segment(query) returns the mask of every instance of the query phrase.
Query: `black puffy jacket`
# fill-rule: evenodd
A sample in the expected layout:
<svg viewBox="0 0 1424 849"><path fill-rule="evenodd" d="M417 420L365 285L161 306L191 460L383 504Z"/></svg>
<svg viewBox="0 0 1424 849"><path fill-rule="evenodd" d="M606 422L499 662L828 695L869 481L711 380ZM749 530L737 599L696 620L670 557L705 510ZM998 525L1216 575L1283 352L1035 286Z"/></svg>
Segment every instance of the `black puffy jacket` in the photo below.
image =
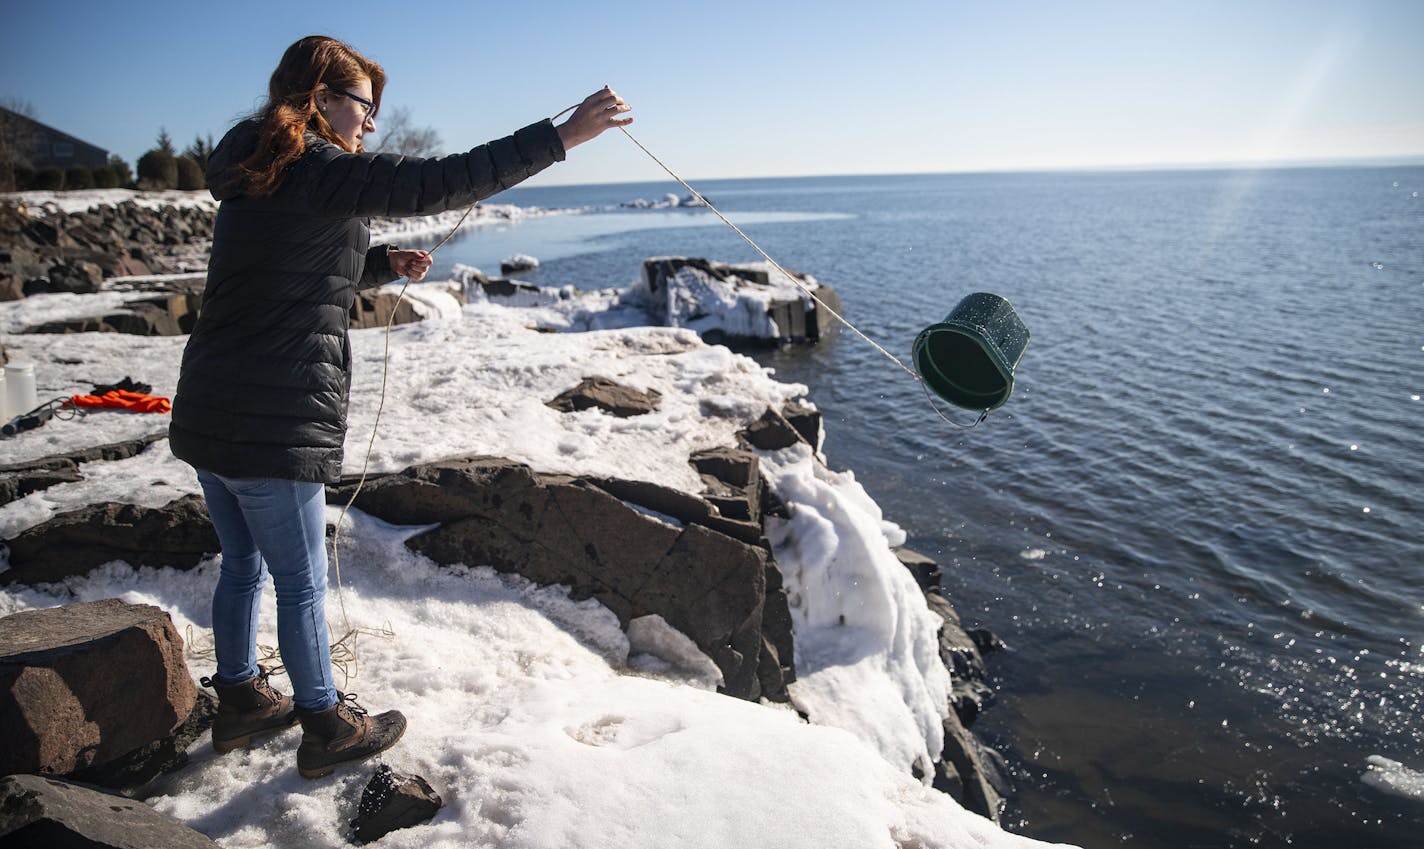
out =
<svg viewBox="0 0 1424 849"><path fill-rule="evenodd" d="M416 216L463 207L507 189L564 157L564 148L550 120L461 154L425 160L390 154L353 154L309 134L303 155L288 169L277 192L266 198L244 197L234 166L252 153L258 136L255 120L237 124L214 150L207 171L210 190L220 204L214 227L213 246L200 316L185 348L169 433L173 455L199 468L230 477L266 477L329 483L340 480L352 362L347 325L356 290L395 280L383 246L369 248L368 216Z"/></svg>

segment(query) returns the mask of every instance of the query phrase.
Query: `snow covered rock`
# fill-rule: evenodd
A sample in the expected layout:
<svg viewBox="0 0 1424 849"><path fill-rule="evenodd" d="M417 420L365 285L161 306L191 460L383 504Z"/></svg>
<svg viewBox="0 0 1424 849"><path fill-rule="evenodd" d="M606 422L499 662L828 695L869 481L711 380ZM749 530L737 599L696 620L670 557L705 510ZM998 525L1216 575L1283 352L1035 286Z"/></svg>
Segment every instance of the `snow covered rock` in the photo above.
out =
<svg viewBox="0 0 1424 849"><path fill-rule="evenodd" d="M638 198L618 204L616 208L631 209L658 209L699 208L706 205L694 195L680 196L674 193L665 193L661 199L651 201L645 198Z"/></svg>
<svg viewBox="0 0 1424 849"><path fill-rule="evenodd" d="M374 289L359 291L352 306L350 327L354 329L365 328L383 328L390 324L406 324L456 314L465 301L463 286L447 282L424 283L408 286L397 282Z"/></svg>
<svg viewBox="0 0 1424 849"><path fill-rule="evenodd" d="M5 745L0 747L0 773L31 772L61 774L105 764L168 735L192 713L198 694L183 657L183 643L167 612L150 605L133 605L111 599L12 614L0 620L0 727L5 728Z"/></svg>
<svg viewBox="0 0 1424 849"><path fill-rule="evenodd" d="M113 461L135 456L157 440L166 438L166 433L152 435L132 440L96 446L55 455L31 462L0 465L0 506L55 484L83 480L79 470L83 463L100 460Z"/></svg>
<svg viewBox="0 0 1424 849"><path fill-rule="evenodd" d="M525 271L530 271L538 268L540 264L537 258L522 254L516 254L502 260L500 264L501 273L506 275Z"/></svg>
<svg viewBox="0 0 1424 849"><path fill-rule="evenodd" d="M30 192L9 195L0 200L0 243L11 247L0 259L0 281L7 277L23 285L22 295L61 291L92 291L102 278L203 270L210 241L216 204L207 193L159 193L110 190L54 194Z"/></svg>
<svg viewBox="0 0 1424 849"><path fill-rule="evenodd" d="M694 258L665 257L648 259L643 264L641 277L631 293L643 299L654 320L668 326L692 328L711 344L781 344L814 342L834 330L834 319L814 298L818 298L839 313L839 300L835 292L808 275L792 272L796 280L788 280L767 263L732 265Z"/></svg>
<svg viewBox="0 0 1424 849"><path fill-rule="evenodd" d="M788 644L789 635L763 633L767 608L785 604L776 578L766 550L700 524L687 524L652 509L629 504L588 481L566 476L534 473L525 465L495 458L467 458L419 466L365 483L354 506L387 522L403 525L440 523L438 527L411 537L407 547L443 565L488 565L500 571L517 573L540 585L566 585L574 598L596 598L614 613L625 630L633 619L655 613L695 643L722 671L722 691L743 698L784 698L785 668L776 648Z"/></svg>
<svg viewBox="0 0 1424 849"><path fill-rule="evenodd" d="M7 542L10 549L9 570L0 573L0 585L16 583L33 584L55 582L71 576L83 574L104 563L120 560L136 565L154 565L190 568L208 555L221 549L201 495L191 494L152 508L129 504L109 503L95 504L69 511L21 532Z"/></svg>
<svg viewBox="0 0 1424 849"><path fill-rule="evenodd" d="M190 333L196 323L201 305L204 282L201 277L112 287L111 304L97 302L90 308L104 310L96 313L81 310L61 318L54 318L18 331L29 334L50 334L108 332L145 336L176 336ZM456 314L465 301L463 286L448 281L443 283L424 283L403 289L399 283L358 292L351 308L350 325L352 329L383 328L390 324L404 324ZM132 286L144 293L137 295L118 294Z"/></svg>

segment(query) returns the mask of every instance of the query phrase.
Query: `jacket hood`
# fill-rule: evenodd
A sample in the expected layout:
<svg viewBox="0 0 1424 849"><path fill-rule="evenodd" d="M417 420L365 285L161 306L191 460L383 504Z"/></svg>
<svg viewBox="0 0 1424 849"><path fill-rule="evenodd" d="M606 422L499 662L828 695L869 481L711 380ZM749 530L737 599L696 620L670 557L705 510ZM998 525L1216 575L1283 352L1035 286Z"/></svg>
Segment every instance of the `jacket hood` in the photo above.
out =
<svg viewBox="0 0 1424 849"><path fill-rule="evenodd" d="M216 200L221 201L242 195L243 181L238 165L253 153L257 145L259 121L253 117L234 125L218 144L209 159L206 170L206 178L209 191Z"/></svg>

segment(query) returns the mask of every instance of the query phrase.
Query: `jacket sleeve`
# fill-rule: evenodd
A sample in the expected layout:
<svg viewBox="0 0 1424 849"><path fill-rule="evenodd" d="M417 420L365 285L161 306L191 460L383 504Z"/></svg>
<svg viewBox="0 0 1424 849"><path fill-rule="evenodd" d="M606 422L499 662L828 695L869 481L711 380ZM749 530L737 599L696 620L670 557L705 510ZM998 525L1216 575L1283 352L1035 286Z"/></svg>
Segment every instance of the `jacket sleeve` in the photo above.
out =
<svg viewBox="0 0 1424 849"><path fill-rule="evenodd" d="M513 135L475 147L466 153L426 159L411 158L389 153L351 154L328 142L312 143L293 169L292 178L284 182L284 188L299 195L301 204L313 213L344 217L400 217L426 215L467 206L515 185L565 157L564 147L550 119L517 130Z"/></svg>
<svg viewBox="0 0 1424 849"><path fill-rule="evenodd" d="M400 278L391 268L388 253L392 246L385 244L381 244L370 247L366 254L363 272L357 283L358 291L380 286Z"/></svg>

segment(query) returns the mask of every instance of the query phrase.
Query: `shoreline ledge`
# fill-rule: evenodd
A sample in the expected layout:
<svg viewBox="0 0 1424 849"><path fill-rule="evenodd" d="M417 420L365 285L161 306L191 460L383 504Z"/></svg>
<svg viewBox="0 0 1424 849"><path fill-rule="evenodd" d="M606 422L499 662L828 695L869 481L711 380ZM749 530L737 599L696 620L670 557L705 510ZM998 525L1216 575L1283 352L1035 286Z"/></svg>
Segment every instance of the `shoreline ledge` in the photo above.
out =
<svg viewBox="0 0 1424 849"><path fill-rule="evenodd" d="M803 386L780 383L750 359L704 342L693 329L633 325L635 309L610 290L574 296L530 286L528 306L511 306L458 281L443 294L434 286L412 322L392 329L389 384L368 480L341 531L342 598L361 627L389 620L394 636L361 638L359 676L375 699L396 698L413 716L411 739L393 750L402 770L427 775L442 798L469 803L403 835L462 833L497 841L514 820L488 808L502 794L555 823L565 816L542 801L551 792L637 814L647 802L579 781L605 770L632 789L685 762L678 783L731 805L741 791L720 783L723 763L792 781L802 789L764 790L779 808L789 845L812 845L817 821L846 831L891 825L897 845L1038 846L966 811L996 819L1006 787L999 759L968 731L988 696L982 664L992 636L965 630L937 587L934 562L902 549L904 536L847 471L832 471L820 451L821 422ZM200 532L206 519L191 470L168 455L162 420L103 413L43 426L2 444L0 535L9 545L0 572L0 617L111 598L157 606L186 639L187 675L204 671L205 599L217 564ZM36 361L44 388L65 393L122 370L170 395L184 339L108 333L19 334L4 314L27 306L0 303L0 339L13 355ZM227 808L228 761L200 754L201 736L182 767L124 791L221 842L245 827L282 832L282 813ZM294 794L319 813L284 839L324 846L344 831L329 818L346 804L328 785L292 782L289 750L272 743L248 753L272 792ZM352 330L354 364L347 474L359 474L381 392L385 333ZM351 488L348 482L329 488L328 524L337 522ZM276 644L269 592L259 642ZM807 811L805 789L844 812ZM476 771L452 770L443 753L460 753ZM598 760L603 751L638 755L627 764ZM587 383L589 400L574 402L564 395ZM887 808L863 802L882 793L896 801ZM463 731L447 727L457 704ZM333 590L328 618L341 618Z"/></svg>

